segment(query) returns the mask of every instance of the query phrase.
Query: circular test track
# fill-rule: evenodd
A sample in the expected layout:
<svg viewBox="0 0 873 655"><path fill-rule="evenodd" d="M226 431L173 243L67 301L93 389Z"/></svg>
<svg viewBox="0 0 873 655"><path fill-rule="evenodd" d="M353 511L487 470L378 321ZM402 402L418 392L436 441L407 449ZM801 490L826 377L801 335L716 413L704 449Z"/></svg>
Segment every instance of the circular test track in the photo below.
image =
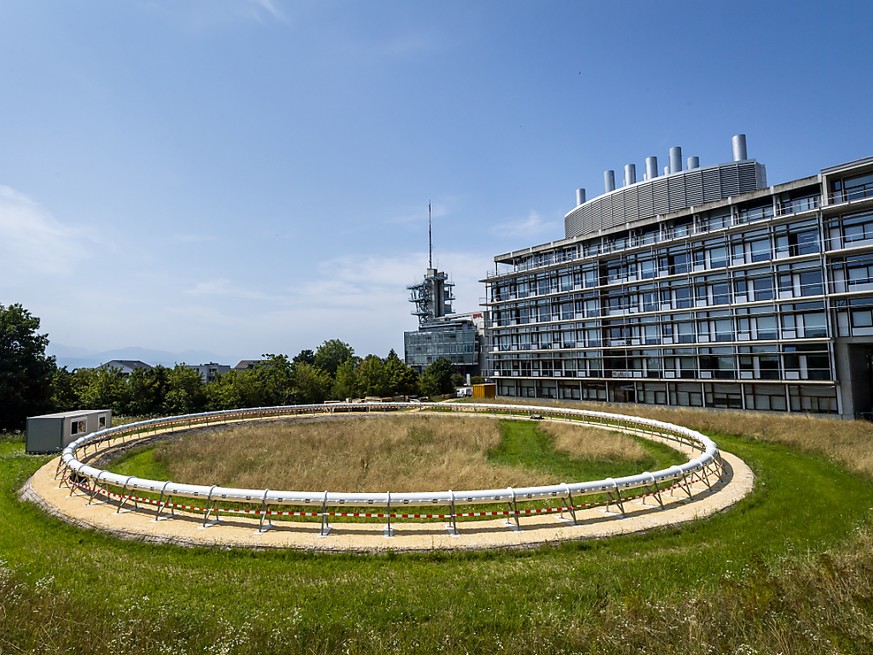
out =
<svg viewBox="0 0 873 655"><path fill-rule="evenodd" d="M77 439L29 480L21 494L68 522L112 533L124 538L184 545L370 552L527 547L549 542L604 537L647 530L698 519L727 508L752 490L753 473L735 456L720 451L710 438L689 428L644 418L578 409L515 405L462 403L349 403L291 406L224 411L149 420L95 432ZM406 492L354 493L230 488L151 480L115 474L89 464L118 450L181 430L258 420L325 415L413 411L445 415L465 413L521 419L546 419L570 421L591 427L624 432L664 442L690 456L686 463L657 471L616 478L520 488Z"/></svg>

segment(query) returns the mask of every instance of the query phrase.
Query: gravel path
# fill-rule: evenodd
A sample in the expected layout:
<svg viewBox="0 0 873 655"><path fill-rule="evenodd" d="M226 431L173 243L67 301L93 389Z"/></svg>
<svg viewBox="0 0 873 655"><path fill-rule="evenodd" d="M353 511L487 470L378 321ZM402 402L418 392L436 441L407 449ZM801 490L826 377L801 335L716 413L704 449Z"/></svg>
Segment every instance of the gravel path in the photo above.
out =
<svg viewBox="0 0 873 655"><path fill-rule="evenodd" d="M329 534L320 537L320 522L276 521L270 530L260 533L257 518L221 516L220 522L202 528L202 516L179 513L174 517L155 521L155 507L143 505L137 510L129 504L118 513L116 504L96 501L89 505L88 494L60 486L55 477L58 459L51 460L30 478L20 493L22 498L37 503L47 511L73 524L112 533L122 538L158 543L229 548L270 548L351 552L420 551L446 549L466 550L529 547L566 540L602 538L647 530L703 518L726 509L751 492L755 478L746 464L732 454L721 452L726 471L721 480L710 489L698 482L691 487L692 497L681 490L662 493L663 509L653 497L624 502L624 517L613 507L608 511L601 507L577 511L577 524L557 514L521 517L520 529L504 520L458 521L458 535L451 535L444 523L393 521L393 535L387 536L385 523L333 522Z"/></svg>

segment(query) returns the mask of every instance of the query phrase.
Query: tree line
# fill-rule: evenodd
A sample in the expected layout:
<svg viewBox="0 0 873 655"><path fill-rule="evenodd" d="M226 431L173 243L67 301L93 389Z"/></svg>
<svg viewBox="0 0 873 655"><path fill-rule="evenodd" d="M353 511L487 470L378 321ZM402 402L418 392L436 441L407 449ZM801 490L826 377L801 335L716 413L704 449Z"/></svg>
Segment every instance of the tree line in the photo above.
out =
<svg viewBox="0 0 873 655"><path fill-rule="evenodd" d="M393 349L384 358L371 354L362 358L356 355L352 346L338 339L327 340L314 350L306 349L291 358L283 354L268 354L247 370L233 369L207 384L197 371L182 364L137 369L129 374L107 367L69 369L57 366L54 357L45 354L49 335L39 333L40 321L19 304L0 306L0 430L22 430L28 415L81 409L110 409L117 415L150 416L252 407L315 403L361 397L434 396L449 393L463 380L447 359L438 359L419 374L402 360Z"/></svg>

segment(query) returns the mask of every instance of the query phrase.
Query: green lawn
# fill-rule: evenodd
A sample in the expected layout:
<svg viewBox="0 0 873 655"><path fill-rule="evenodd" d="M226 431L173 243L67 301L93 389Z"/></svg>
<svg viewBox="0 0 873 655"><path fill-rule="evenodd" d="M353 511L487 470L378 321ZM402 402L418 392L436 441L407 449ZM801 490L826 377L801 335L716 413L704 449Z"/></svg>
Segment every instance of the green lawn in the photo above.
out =
<svg viewBox="0 0 873 655"><path fill-rule="evenodd" d="M662 652L824 652L872 653L873 561L869 545L873 484L826 459L764 442L713 434L720 447L741 456L758 475L755 493L728 511L698 523L636 536L572 543L526 551L455 554L365 556L193 549L132 543L68 526L17 500L15 491L45 459L23 455L23 444L0 443L0 652L88 652L192 653L585 652L610 653Z"/></svg>

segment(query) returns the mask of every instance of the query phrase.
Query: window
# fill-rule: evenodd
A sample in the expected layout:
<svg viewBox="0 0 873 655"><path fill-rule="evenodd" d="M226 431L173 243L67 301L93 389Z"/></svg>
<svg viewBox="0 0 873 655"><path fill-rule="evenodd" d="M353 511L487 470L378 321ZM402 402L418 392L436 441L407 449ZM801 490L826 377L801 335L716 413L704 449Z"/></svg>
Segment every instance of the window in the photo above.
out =
<svg viewBox="0 0 873 655"><path fill-rule="evenodd" d="M827 336L826 316L824 312L809 313L802 314L804 326L804 336L808 338L823 337Z"/></svg>
<svg viewBox="0 0 873 655"><path fill-rule="evenodd" d="M867 213L855 215L844 217L843 222L843 233L846 246L850 246L866 240L873 239L873 214Z"/></svg>
<svg viewBox="0 0 873 655"><path fill-rule="evenodd" d="M722 304L728 304L731 302L730 293L730 286L728 282L721 283L712 285L712 302L717 305Z"/></svg>
<svg viewBox="0 0 873 655"><path fill-rule="evenodd" d="M804 255L818 253L820 249L818 241L818 231L814 229L795 233L789 234L789 245L792 256L799 255Z"/></svg>
<svg viewBox="0 0 873 655"><path fill-rule="evenodd" d="M710 268L719 268L727 265L727 248L722 246L713 248L708 251L710 266Z"/></svg>
<svg viewBox="0 0 873 655"><path fill-rule="evenodd" d="M676 304L676 308L690 308L692 305L692 291L690 286L680 286L675 289Z"/></svg>
<svg viewBox="0 0 873 655"><path fill-rule="evenodd" d="M847 268L847 274L848 278L849 290L858 290L852 288L872 283L873 281L873 262L864 264L856 265Z"/></svg>
<svg viewBox="0 0 873 655"><path fill-rule="evenodd" d="M776 316L761 316L756 318L757 332L757 339L774 339L778 338L777 320Z"/></svg>
<svg viewBox="0 0 873 655"><path fill-rule="evenodd" d="M765 238L749 242L748 244L751 255L751 261L754 262L768 261L771 257L770 248L770 240Z"/></svg>
<svg viewBox="0 0 873 655"><path fill-rule="evenodd" d="M873 310L870 308L862 308L860 309L853 309L851 312L851 324L853 328L866 328L873 327Z"/></svg>
<svg viewBox="0 0 873 655"><path fill-rule="evenodd" d="M773 300L773 286L772 279L769 277L756 278L752 280L754 292L754 300L758 301L763 300Z"/></svg>
<svg viewBox="0 0 873 655"><path fill-rule="evenodd" d="M643 304L643 311L657 311L659 308L656 292L652 291L647 291L642 294Z"/></svg>
<svg viewBox="0 0 873 655"><path fill-rule="evenodd" d="M870 173L843 179L843 188L846 200L855 200L868 197L873 195L873 173Z"/></svg>
<svg viewBox="0 0 873 655"><path fill-rule="evenodd" d="M809 271L801 272L799 276L800 284L800 296L820 295L823 293L822 282L822 275L820 270Z"/></svg>

